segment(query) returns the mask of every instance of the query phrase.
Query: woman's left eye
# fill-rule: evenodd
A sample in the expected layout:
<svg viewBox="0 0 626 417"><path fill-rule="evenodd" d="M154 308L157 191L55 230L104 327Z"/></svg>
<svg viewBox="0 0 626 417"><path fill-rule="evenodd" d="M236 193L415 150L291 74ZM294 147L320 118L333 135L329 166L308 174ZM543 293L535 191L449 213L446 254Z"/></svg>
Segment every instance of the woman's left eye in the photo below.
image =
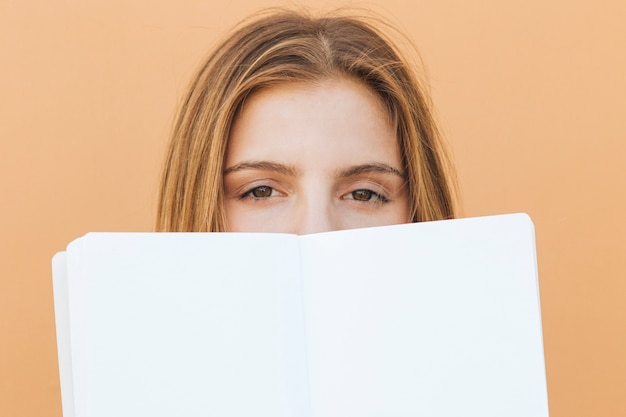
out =
<svg viewBox="0 0 626 417"><path fill-rule="evenodd" d="M380 194L371 190L365 189L358 189L346 195L346 199L354 200L361 202L372 202L377 201L384 202L388 202L387 198Z"/></svg>

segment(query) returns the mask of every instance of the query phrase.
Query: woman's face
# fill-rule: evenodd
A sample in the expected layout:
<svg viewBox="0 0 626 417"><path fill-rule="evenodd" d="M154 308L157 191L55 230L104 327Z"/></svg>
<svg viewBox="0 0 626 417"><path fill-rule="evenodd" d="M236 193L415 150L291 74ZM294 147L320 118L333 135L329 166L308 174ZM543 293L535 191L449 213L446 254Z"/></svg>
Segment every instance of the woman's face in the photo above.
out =
<svg viewBox="0 0 626 417"><path fill-rule="evenodd" d="M253 232L278 232L304 234L336 230L405 223L410 221L408 193L395 132L382 105L373 92L357 82L344 79L331 79L318 83L300 83L286 84L260 91L248 98L233 125L227 151L224 176L226 218L228 231Z"/></svg>

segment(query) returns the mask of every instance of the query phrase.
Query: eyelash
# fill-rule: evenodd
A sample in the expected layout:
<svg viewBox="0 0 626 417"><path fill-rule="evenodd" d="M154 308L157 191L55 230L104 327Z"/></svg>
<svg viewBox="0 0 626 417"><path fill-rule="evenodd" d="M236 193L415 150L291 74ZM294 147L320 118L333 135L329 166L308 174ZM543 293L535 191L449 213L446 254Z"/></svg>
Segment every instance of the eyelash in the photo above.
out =
<svg viewBox="0 0 626 417"><path fill-rule="evenodd" d="M344 199L365 203L379 203L384 204L389 202L389 200L386 196L382 194L369 189L357 189L345 195L352 197ZM365 200L355 198L355 193L367 193L369 196L369 198Z"/></svg>
<svg viewBox="0 0 626 417"><path fill-rule="evenodd" d="M276 192L276 189L272 187L264 185L259 185L261 186L256 186L246 191L239 195L239 199L242 200L246 199L263 200L272 197L275 192ZM270 194L270 195L259 197L254 195L255 191L263 189L269 190Z"/></svg>

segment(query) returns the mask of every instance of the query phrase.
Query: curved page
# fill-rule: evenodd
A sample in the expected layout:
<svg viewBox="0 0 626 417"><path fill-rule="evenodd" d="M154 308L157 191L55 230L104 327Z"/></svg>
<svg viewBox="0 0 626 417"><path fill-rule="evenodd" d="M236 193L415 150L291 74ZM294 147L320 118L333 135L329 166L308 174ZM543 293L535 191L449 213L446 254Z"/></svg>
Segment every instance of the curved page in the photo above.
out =
<svg viewBox="0 0 626 417"><path fill-rule="evenodd" d="M299 255L296 236L282 235L129 233L87 234L71 244L67 252L70 325L75 408L76 416L94 417L179 416L305 416L309 413L301 301Z"/></svg>
<svg viewBox="0 0 626 417"><path fill-rule="evenodd" d="M301 240L312 411L315 417L435 416L440 417L474 416L479 417L546 417L548 413L536 268L533 225L525 214L425 223L304 236Z"/></svg>

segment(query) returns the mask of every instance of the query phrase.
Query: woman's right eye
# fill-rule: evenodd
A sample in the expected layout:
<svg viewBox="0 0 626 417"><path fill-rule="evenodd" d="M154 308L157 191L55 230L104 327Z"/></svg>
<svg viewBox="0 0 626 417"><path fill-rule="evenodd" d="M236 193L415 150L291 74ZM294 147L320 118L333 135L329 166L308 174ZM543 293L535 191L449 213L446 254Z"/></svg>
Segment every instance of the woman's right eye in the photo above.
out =
<svg viewBox="0 0 626 417"><path fill-rule="evenodd" d="M278 194L276 190L271 187L267 186L259 186L247 191L240 196L241 199L247 198L264 199L274 196Z"/></svg>

